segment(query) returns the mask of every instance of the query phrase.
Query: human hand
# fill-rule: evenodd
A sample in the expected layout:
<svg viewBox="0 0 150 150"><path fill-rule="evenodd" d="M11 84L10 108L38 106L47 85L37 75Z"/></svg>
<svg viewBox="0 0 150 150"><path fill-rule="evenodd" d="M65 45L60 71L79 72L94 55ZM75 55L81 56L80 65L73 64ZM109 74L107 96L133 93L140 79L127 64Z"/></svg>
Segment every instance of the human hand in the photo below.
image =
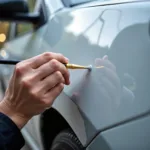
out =
<svg viewBox="0 0 150 150"><path fill-rule="evenodd" d="M64 55L53 53L47 53L49 52L42 54L37 56L23 61L17 64L15 68L8 87L5 94L4 99L1 101L0 106L0 111L5 114L13 120L19 128L22 128L28 121L32 117L41 113L47 108L51 106L58 95L60 94L64 87L64 84L69 85L70 83L69 77L69 73L65 66L61 63L68 63L68 59L63 56Z"/></svg>

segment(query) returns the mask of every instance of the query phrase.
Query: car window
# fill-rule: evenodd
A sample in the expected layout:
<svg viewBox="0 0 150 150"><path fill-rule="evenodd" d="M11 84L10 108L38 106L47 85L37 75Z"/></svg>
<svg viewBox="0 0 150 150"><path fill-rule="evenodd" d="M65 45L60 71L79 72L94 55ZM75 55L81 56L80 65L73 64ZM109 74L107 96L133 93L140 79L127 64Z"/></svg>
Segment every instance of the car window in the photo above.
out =
<svg viewBox="0 0 150 150"><path fill-rule="evenodd" d="M62 0L64 4L66 4L68 6L69 5L70 6L78 5L78 4L86 3L86 2L98 1L98 0ZM104 1L117 1L117 0L99 0L99 1L104 2ZM118 0L118 1L120 1ZM129 1L130 1L130 0Z"/></svg>
<svg viewBox="0 0 150 150"><path fill-rule="evenodd" d="M71 5L71 6L84 3L86 2L97 1L95 0L61 0L67 5ZM105 0L100 0L103 1L107 1Z"/></svg>
<svg viewBox="0 0 150 150"><path fill-rule="evenodd" d="M30 23L17 23L16 26L16 37L19 36L23 35L28 32L32 30L32 24ZM30 9L30 12L33 12L35 7L36 1L38 0L28 0L28 4Z"/></svg>

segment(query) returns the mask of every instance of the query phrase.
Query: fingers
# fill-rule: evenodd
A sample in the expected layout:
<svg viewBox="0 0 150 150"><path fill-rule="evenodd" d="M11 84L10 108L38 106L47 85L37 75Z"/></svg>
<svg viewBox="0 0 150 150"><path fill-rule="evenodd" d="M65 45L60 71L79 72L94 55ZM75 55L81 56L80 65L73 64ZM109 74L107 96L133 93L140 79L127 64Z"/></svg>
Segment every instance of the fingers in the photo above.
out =
<svg viewBox="0 0 150 150"><path fill-rule="evenodd" d="M61 83L55 86L55 87L45 94L44 99L45 103L47 107L51 106L54 101L60 94L64 88L64 84Z"/></svg>
<svg viewBox="0 0 150 150"><path fill-rule="evenodd" d="M68 70L65 66L65 65L54 59L52 59L52 60L39 67L40 68L36 69L36 74L37 78L41 80L47 77L53 73L59 71L63 76L65 80L65 84L69 85L70 84L70 80L69 79L70 75Z"/></svg>
<svg viewBox="0 0 150 150"><path fill-rule="evenodd" d="M35 69L48 62L53 59L55 59L61 62L62 63L68 63L68 59L61 54L49 52L46 52L42 54L34 57L27 60L25 61L30 62L31 67L34 69Z"/></svg>
<svg viewBox="0 0 150 150"><path fill-rule="evenodd" d="M40 84L41 88L40 92L45 94L46 93L56 86L57 85L63 83L64 85L65 81L65 80L62 74L60 74L62 73L58 71L54 73L47 77L43 80L42 80Z"/></svg>

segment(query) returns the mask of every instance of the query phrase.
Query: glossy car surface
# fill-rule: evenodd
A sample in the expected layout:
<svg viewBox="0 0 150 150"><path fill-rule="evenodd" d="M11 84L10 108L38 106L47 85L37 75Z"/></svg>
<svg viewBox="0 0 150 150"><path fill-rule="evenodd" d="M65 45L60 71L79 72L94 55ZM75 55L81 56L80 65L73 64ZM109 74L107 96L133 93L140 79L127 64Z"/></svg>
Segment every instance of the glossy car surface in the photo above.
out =
<svg viewBox="0 0 150 150"><path fill-rule="evenodd" d="M42 114L31 119L22 132L26 140L33 150L41 150L45 148L49 148L52 141L59 132L69 126L74 132L84 147L89 150L131 150L135 149L140 150L150 150L150 79L149 59L150 53L150 2L141 0L111 1L95 1L69 7L67 7L59 0L55 1L51 0L44 0L40 3L46 3L42 6L48 18L47 22L38 29L21 36L17 37L5 44L5 48L9 55L9 58L16 58L21 60L29 58L47 51L61 53L70 59L70 63L76 63L82 65L88 65L92 64L93 68L91 72L84 70L76 70L70 71L71 79L71 85L66 87L56 100L51 109ZM95 64L96 59L105 57L103 56L108 55L109 63L105 64L106 70L95 68ZM6 66L9 72L5 78L6 82L10 77L14 66ZM56 121L60 121L59 125Z"/></svg>

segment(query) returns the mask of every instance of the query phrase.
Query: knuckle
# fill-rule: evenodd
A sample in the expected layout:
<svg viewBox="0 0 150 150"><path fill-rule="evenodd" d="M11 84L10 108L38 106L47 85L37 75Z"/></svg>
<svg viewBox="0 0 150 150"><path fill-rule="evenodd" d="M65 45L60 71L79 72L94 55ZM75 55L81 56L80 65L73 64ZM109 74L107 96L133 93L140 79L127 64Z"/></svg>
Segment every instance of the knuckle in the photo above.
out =
<svg viewBox="0 0 150 150"><path fill-rule="evenodd" d="M61 83L59 86L59 91L62 91L64 88L64 84Z"/></svg>
<svg viewBox="0 0 150 150"><path fill-rule="evenodd" d="M40 99L37 91L35 90L31 90L30 93L31 96L35 99Z"/></svg>
<svg viewBox="0 0 150 150"><path fill-rule="evenodd" d="M59 94L63 91L64 87L64 84L60 83L62 84L59 84L55 90L55 93L53 93L54 95L52 97L54 101L57 97L58 95L59 97Z"/></svg>
<svg viewBox="0 0 150 150"><path fill-rule="evenodd" d="M60 72L58 71L54 73L56 74L55 75L56 79L60 81L61 79L62 81L62 76Z"/></svg>
<svg viewBox="0 0 150 150"><path fill-rule="evenodd" d="M48 60L52 59L52 53L50 52L45 52L44 54L43 52L44 59Z"/></svg>
<svg viewBox="0 0 150 150"><path fill-rule="evenodd" d="M32 85L34 81L35 77L36 76L30 76L30 78L29 76L27 80L30 84L31 85Z"/></svg>
<svg viewBox="0 0 150 150"><path fill-rule="evenodd" d="M59 53L57 54L61 57L64 57L63 54Z"/></svg>
<svg viewBox="0 0 150 150"><path fill-rule="evenodd" d="M51 64L51 65L54 70L58 70L59 66L58 61L54 59L52 59Z"/></svg>
<svg viewBox="0 0 150 150"><path fill-rule="evenodd" d="M42 100L43 104L46 106L50 106L52 102L51 102L50 98L49 100Z"/></svg>
<svg viewBox="0 0 150 150"><path fill-rule="evenodd" d="M24 72L24 65L22 63L18 63L15 67L15 69L16 73L20 75L21 74Z"/></svg>
<svg viewBox="0 0 150 150"><path fill-rule="evenodd" d="M30 80L26 79L22 79L21 83L23 87L30 88L31 86L31 84Z"/></svg>

